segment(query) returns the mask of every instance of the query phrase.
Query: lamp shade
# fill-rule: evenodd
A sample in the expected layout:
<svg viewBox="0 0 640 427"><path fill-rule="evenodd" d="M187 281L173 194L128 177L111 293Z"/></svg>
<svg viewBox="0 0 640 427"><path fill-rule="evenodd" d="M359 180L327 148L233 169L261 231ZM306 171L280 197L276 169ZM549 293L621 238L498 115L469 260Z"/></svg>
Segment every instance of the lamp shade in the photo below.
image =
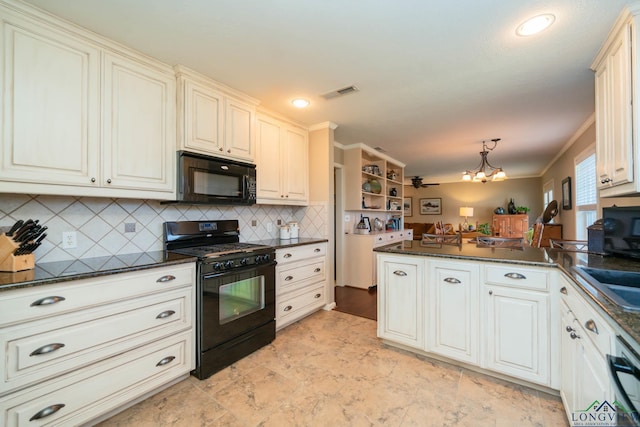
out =
<svg viewBox="0 0 640 427"><path fill-rule="evenodd" d="M474 209L473 207L460 207L460 216L463 217L473 217Z"/></svg>

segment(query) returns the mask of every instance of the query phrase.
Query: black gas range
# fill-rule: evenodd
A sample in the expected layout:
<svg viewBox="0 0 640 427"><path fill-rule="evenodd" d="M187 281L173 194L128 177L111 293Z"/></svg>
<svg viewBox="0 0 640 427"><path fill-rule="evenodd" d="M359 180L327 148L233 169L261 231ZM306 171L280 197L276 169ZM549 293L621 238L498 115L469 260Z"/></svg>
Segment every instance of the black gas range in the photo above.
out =
<svg viewBox="0 0 640 427"><path fill-rule="evenodd" d="M204 379L274 340L275 337L275 249L269 246L238 242L240 234L238 220L217 220L213 221L193 221L165 222L164 227L164 245L166 251L197 257L196 328L196 368L193 374L199 378Z"/></svg>

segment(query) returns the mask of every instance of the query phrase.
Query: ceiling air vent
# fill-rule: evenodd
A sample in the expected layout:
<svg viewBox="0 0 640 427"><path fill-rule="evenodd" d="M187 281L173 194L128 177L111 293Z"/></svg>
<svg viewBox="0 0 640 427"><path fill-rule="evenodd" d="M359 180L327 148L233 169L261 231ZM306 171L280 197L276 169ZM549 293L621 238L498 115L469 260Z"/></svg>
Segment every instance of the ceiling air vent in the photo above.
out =
<svg viewBox="0 0 640 427"><path fill-rule="evenodd" d="M359 90L355 85L351 85L351 86L346 87L332 91L329 92L322 95L321 96L326 99L330 99L346 95L355 92L359 91Z"/></svg>

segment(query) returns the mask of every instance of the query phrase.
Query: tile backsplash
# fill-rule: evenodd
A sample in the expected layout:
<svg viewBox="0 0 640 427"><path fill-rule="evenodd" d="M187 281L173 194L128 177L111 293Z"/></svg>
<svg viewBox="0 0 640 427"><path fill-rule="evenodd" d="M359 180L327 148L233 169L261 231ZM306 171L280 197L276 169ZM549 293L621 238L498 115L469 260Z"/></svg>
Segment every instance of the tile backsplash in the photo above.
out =
<svg viewBox="0 0 640 427"><path fill-rule="evenodd" d="M297 221L300 225L300 237L328 238L329 203L312 203L306 207L293 207L269 205L236 206L181 205L163 204L154 200L120 199L12 194L0 194L0 227L10 227L19 219L39 219L41 224L47 227L47 237L35 252L36 262L48 262L90 257L96 257L162 250L163 223L168 221L238 219L241 233L240 238L242 242L276 238L279 234L277 222ZM62 232L75 231L77 235L77 247L72 249L62 249ZM135 232L125 231L125 224L134 224ZM271 223L271 232L266 231Z"/></svg>

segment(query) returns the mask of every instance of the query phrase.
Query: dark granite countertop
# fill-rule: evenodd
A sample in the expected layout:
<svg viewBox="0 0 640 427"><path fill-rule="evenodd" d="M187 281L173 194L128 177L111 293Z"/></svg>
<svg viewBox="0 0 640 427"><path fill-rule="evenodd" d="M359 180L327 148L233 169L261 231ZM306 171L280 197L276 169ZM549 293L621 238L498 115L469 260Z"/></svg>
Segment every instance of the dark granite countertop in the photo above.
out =
<svg viewBox="0 0 640 427"><path fill-rule="evenodd" d="M270 239L255 241L251 241L246 243L265 245L274 247L275 249L279 249L289 247L299 246L311 244L324 242L328 242L328 239L316 238L309 238L287 239L282 239L276 238L274 239Z"/></svg>
<svg viewBox="0 0 640 427"><path fill-rule="evenodd" d="M88 258L64 261L44 263L37 263L33 269L12 273L0 272L0 292L20 288L45 285L66 281L83 279L119 273L141 270L175 264L195 262L197 258L174 254L166 254L160 251L106 257Z"/></svg>
<svg viewBox="0 0 640 427"><path fill-rule="evenodd" d="M544 249L534 248L527 246L519 248L495 248L479 247L473 243L463 243L459 245L432 243L424 243L418 240L411 240L374 248L374 251L378 252L409 255L426 256L484 261L552 267L556 266L554 262L549 259Z"/></svg>

